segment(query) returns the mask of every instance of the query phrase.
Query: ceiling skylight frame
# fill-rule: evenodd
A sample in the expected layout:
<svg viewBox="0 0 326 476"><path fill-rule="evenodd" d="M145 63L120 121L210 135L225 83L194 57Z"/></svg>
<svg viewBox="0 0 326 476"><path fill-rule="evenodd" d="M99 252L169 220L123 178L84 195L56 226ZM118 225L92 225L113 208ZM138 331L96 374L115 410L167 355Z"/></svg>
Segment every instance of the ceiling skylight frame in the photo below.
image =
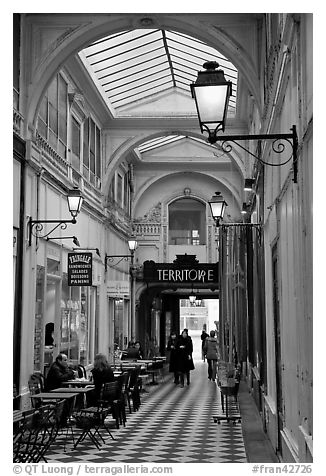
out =
<svg viewBox="0 0 326 476"><path fill-rule="evenodd" d="M123 116L126 108L130 116L130 109L143 103L147 103L148 99L168 90L181 91L190 97L190 84L196 80L197 74L206 60L218 61L228 80L232 81L234 91L229 104L230 112L234 114L236 106L237 82L237 71L231 62L215 49L201 41L179 32L155 29L151 30L143 29L129 30L108 36L94 43L83 50L83 60L97 80L103 94L115 110L117 114Z"/></svg>

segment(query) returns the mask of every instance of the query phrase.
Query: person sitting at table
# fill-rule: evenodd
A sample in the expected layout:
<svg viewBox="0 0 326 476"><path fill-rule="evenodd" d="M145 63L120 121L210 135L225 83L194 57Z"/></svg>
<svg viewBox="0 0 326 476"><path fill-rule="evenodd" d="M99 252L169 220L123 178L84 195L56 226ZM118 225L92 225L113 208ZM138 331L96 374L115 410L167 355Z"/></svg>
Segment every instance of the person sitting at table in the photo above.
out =
<svg viewBox="0 0 326 476"><path fill-rule="evenodd" d="M115 380L113 371L107 360L106 356L100 353L95 356L93 367L91 371L93 377L93 381L95 386L94 391L94 397L96 401L100 398L100 394L103 383L113 382Z"/></svg>
<svg viewBox="0 0 326 476"><path fill-rule="evenodd" d="M141 360L142 358L142 354L141 345L139 341L136 341L132 347L128 347L127 352L125 356L125 359L134 360Z"/></svg>
<svg viewBox="0 0 326 476"><path fill-rule="evenodd" d="M50 366L45 382L45 390L48 391L61 387L61 383L75 378L75 373L72 369L68 368L67 355L61 352L56 358L55 362Z"/></svg>

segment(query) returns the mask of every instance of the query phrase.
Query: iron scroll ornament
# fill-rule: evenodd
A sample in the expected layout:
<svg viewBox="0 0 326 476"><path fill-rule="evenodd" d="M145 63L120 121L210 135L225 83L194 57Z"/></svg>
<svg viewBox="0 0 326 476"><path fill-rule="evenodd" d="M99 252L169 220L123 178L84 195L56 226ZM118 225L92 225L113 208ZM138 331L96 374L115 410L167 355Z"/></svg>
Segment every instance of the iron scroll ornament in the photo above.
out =
<svg viewBox="0 0 326 476"><path fill-rule="evenodd" d="M33 220L30 217L29 222L29 244L31 247L32 237L41 238L46 238L54 231L60 227L63 231L67 228L67 224L75 224L77 219L73 218L72 220ZM44 228L44 224L57 224L46 233L42 234Z"/></svg>
<svg viewBox="0 0 326 476"><path fill-rule="evenodd" d="M229 143L232 142L252 156L264 165L277 167L278 166L282 166L286 164L292 159L293 163L293 182L297 184L297 163L298 139L295 125L293 125L291 129L292 133L286 134L265 134L222 136L216 136L216 130L212 133L204 124L203 126L209 133L208 141L211 143L221 142L221 149L226 153L231 152L233 148L232 144ZM260 155L256 155L243 146L237 141L246 141L249 140L259 140L259 153L261 148L260 145L262 140L272 140L272 149L274 153L281 154L288 148L287 143L293 152L283 162L271 163L263 160Z"/></svg>
<svg viewBox="0 0 326 476"><path fill-rule="evenodd" d="M133 256L131 255L106 255L105 258L105 271L107 271L108 266L108 262L109 262L115 267L117 266L123 261L133 260Z"/></svg>

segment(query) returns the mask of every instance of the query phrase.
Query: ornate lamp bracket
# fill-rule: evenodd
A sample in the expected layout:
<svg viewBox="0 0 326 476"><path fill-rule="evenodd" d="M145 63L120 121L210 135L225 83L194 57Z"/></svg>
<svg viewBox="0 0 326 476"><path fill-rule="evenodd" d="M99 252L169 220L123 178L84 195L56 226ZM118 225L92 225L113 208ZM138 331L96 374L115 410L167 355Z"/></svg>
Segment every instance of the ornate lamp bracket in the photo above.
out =
<svg viewBox="0 0 326 476"><path fill-rule="evenodd" d="M130 258L131 262L133 258L133 255L105 255L105 273L107 270L107 263L109 262L116 266L121 262L124 261L128 261Z"/></svg>
<svg viewBox="0 0 326 476"><path fill-rule="evenodd" d="M276 167L286 165L292 158L293 164L293 182L297 184L297 164L298 142L297 134L295 125L290 129L292 132L288 134L258 134L251 135L217 136L216 132L207 139L211 143L221 142L221 147L224 152L229 153L231 152L233 148L231 142L235 144L263 164L268 166L272 166ZM281 154L287 149L287 143L291 148L292 152L284 161L276 163L265 162L261 157L260 150L261 150L260 141L267 140L272 141L272 148L274 153ZM248 150L248 149L239 143L239 141L247 141L258 140L259 142L259 154L257 155Z"/></svg>
<svg viewBox="0 0 326 476"><path fill-rule="evenodd" d="M67 228L67 224L75 224L77 219L73 218L72 220L32 220L31 216L28 223L29 229L29 246L31 246L32 240L32 236L39 238L46 238L54 231L60 227L63 230ZM43 229L45 224L56 224L51 230L46 233L42 234Z"/></svg>

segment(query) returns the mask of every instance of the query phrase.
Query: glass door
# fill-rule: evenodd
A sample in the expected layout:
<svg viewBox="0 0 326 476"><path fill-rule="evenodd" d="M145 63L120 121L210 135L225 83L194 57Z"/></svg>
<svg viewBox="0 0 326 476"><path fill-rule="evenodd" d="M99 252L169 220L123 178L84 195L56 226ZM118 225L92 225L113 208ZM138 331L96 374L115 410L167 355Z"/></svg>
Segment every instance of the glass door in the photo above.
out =
<svg viewBox="0 0 326 476"><path fill-rule="evenodd" d="M68 286L67 274L63 273L61 305L60 351L66 354L71 364L76 364L80 363L80 338L79 331L81 326L81 322L85 320L81 316L82 312L81 303L81 292L80 287ZM83 307L83 315L85 315L85 309L86 303L84 300Z"/></svg>
<svg viewBox="0 0 326 476"><path fill-rule="evenodd" d="M48 369L56 357L55 353L57 349L57 337L59 324L58 320L60 304L59 296L60 292L61 280L60 276L47 274L45 295L44 326L44 337L43 341L44 347L44 374L46 374Z"/></svg>

